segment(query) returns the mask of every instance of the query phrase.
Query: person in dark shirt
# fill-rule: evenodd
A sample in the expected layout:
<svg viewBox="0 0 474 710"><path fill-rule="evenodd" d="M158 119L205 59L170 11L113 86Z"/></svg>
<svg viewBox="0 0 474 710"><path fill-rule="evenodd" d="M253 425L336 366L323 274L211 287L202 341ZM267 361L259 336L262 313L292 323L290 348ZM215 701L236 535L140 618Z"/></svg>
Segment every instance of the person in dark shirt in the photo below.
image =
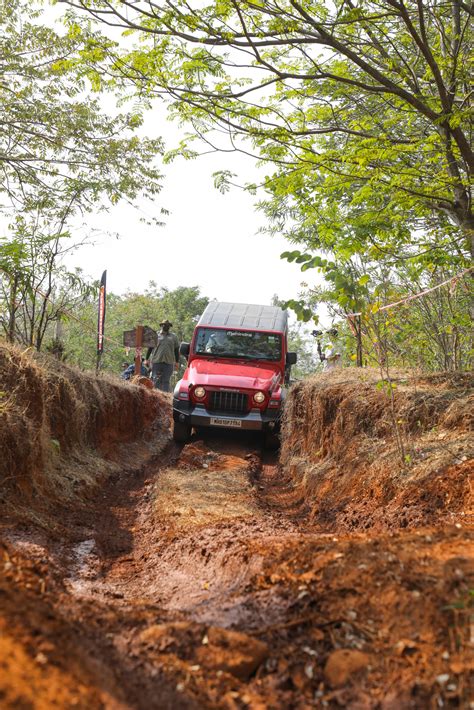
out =
<svg viewBox="0 0 474 710"><path fill-rule="evenodd" d="M122 367L126 367L124 368L121 374L121 379L130 380L134 376L135 372L135 363L130 364L126 363L122 363ZM149 373L144 363L144 359L142 357L141 368L141 375L148 377Z"/></svg>

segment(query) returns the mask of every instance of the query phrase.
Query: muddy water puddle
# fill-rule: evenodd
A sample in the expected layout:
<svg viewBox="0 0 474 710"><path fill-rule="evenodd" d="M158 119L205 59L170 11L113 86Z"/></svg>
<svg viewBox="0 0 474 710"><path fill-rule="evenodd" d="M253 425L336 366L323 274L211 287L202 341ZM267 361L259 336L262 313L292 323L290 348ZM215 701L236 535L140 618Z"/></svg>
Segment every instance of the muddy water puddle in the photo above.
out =
<svg viewBox="0 0 474 710"><path fill-rule="evenodd" d="M65 579L66 586L73 594L82 595L89 594L91 579L96 576L99 564L99 560L95 546L96 546L95 539L87 539L74 545L71 552L72 562L69 575Z"/></svg>

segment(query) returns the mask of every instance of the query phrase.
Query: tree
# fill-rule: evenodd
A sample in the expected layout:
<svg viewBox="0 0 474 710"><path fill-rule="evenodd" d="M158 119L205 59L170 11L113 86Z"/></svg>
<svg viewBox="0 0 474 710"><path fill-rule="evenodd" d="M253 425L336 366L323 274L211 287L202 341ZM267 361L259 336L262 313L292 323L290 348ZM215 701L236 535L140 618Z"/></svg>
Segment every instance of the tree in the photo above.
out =
<svg viewBox="0 0 474 710"><path fill-rule="evenodd" d="M448 234L451 248L474 255L474 222L470 184L474 163L472 144L472 95L469 79L469 62L472 55L472 7L461 0L425 3L420 0L337 0L330 4L316 0L216 0L205 5L187 0L160 3L142 0L60 0L106 24L140 34L141 43L133 51L125 51L108 66L117 81L134 82L143 91L172 96L174 114L193 125L196 136L211 141L209 130L223 130L235 149L248 149L239 140L239 135L249 139L252 150L266 163L277 169L263 181L272 198L268 211L276 227L290 225L289 237L309 247L368 254L372 248L412 258L421 240L421 249L440 249L437 239L440 230ZM181 150L190 156L189 146Z"/></svg>
<svg viewBox="0 0 474 710"><path fill-rule="evenodd" d="M172 290L162 287L158 287L156 283L150 282L144 293L127 292L124 296L118 296L108 311L108 324L109 328L117 329L117 333L121 338L123 330L134 328L138 324L147 325L158 330L160 322L168 318L173 324L173 329L179 340L190 340L196 323L210 299L201 295L199 287L195 286L187 287L178 287Z"/></svg>
<svg viewBox="0 0 474 710"><path fill-rule="evenodd" d="M52 324L60 321L67 310L82 302L92 289L79 274L67 271L61 263L64 255L79 245L79 238L72 238L69 228L72 221L92 209L101 210L123 199L131 201L139 195L154 197L160 190L160 174L155 164L157 154L162 152L162 140L138 138L136 134L142 123L142 113L139 105L132 113L108 115L96 99L90 98L91 90L97 94L106 87L98 82L96 73L90 70L91 61L103 56L112 43L96 36L90 29L71 26L61 33L43 24L39 5L34 2L6 0L0 6L1 37L0 42L0 189L3 199L0 208L11 221L0 240L0 324L8 339L41 349L45 336L50 334Z"/></svg>
<svg viewBox="0 0 474 710"><path fill-rule="evenodd" d="M93 291L79 273L66 270L62 262L66 254L80 247L80 242L74 242L65 228L68 212L59 215L49 211L46 216L40 211L35 214L18 215L11 228L13 235L8 238L0 238L0 326L9 342L16 342L41 350L45 336L52 324L60 322L66 312L83 302Z"/></svg>
<svg viewBox="0 0 474 710"><path fill-rule="evenodd" d="M342 350L347 355L346 364L357 359L358 330L360 334L364 364L405 367L418 367L424 371L441 370L470 370L473 360L470 280L467 275L460 279L442 264L437 266L406 262L396 268L387 264L369 264L353 259L342 266L328 262L322 266L326 271L326 285L308 289L294 305L295 309L304 315L305 310L312 314L321 302L326 303L329 315L338 328ZM385 306L415 295L414 299L385 310ZM354 311L362 314L357 318L350 316Z"/></svg>
<svg viewBox="0 0 474 710"><path fill-rule="evenodd" d="M315 350L315 340L311 337L303 329L302 324L290 325L288 335L288 350L297 353L297 363L291 369L291 376L292 380L305 378L317 372L321 369L319 358Z"/></svg>
<svg viewBox="0 0 474 710"><path fill-rule="evenodd" d="M315 373L320 367L320 362L315 350L315 339L305 331L301 323L292 324L290 321L288 331L288 351L297 353L297 363L291 369L292 379L301 379ZM287 308L287 303L274 294L271 301L271 305L283 308ZM298 302L298 308L304 308L303 302Z"/></svg>
<svg viewBox="0 0 474 710"><path fill-rule="evenodd" d="M104 206L105 201L114 203L123 198L134 199L139 193L152 197L160 190L160 175L154 163L157 154L163 150L161 140L139 139L136 134L143 120L139 108L129 114L106 115L98 101L90 96L105 88L90 69L90 63L104 57L110 44L103 38L98 39L87 27L71 26L62 34L41 24L41 13L37 3L26 0L4 0L0 7L0 22L2 26L0 42L0 189L4 198L4 207L19 211L62 207L77 212Z"/></svg>
<svg viewBox="0 0 474 710"><path fill-rule="evenodd" d="M192 337L196 323L210 301L207 297L201 295L199 287L193 287L179 287L173 290L163 288L160 292L160 298L159 319L168 318L174 325L173 327L180 341L190 341Z"/></svg>
<svg viewBox="0 0 474 710"><path fill-rule="evenodd" d="M106 339L103 366L106 371L119 372L125 356L123 344L123 331L133 329L138 323L159 329L159 322L167 318L173 323L173 329L181 340L190 340L196 323L210 299L201 295L199 287L178 287L172 290L159 287L152 281L144 293L129 292L123 295L109 293L107 298ZM95 332L97 320L97 306L94 298L90 298L88 303L77 307L73 312L77 319L66 321L64 328L64 346L68 361L79 365L84 368L93 368L95 363L95 349L96 345Z"/></svg>

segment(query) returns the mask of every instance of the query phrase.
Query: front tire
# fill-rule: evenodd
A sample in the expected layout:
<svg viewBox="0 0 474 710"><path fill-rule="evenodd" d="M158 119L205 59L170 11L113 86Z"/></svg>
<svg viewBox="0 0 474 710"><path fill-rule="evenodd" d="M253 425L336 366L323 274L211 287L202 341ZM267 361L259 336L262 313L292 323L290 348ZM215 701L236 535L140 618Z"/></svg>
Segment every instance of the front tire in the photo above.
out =
<svg viewBox="0 0 474 710"><path fill-rule="evenodd" d="M191 427L189 424L182 422L178 422L174 421L173 438L175 442L182 443L187 443L191 436Z"/></svg>

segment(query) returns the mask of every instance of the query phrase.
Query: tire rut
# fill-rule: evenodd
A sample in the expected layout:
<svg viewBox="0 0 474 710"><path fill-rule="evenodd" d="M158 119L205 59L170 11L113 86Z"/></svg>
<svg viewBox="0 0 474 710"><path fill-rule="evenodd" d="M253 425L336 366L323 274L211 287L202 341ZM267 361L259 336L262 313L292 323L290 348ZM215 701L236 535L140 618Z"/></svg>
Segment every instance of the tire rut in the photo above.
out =
<svg viewBox="0 0 474 710"><path fill-rule="evenodd" d="M268 622L270 613L264 599L245 594L245 588L261 569L266 547L286 536L296 535L295 525L265 509L258 501L258 481L264 464L267 476L277 464L269 458L263 465L263 454L254 448L249 452L247 442L210 439L206 441L195 441L181 450L171 445L162 458L137 475L109 493L108 507L98 522L94 536L87 527L87 538L75 544L68 554L69 564L66 585L71 594L83 600L107 601L117 607L127 605L158 606L162 612L202 623L210 623L223 627L256 628ZM271 623L277 623L286 607L273 604Z"/></svg>

